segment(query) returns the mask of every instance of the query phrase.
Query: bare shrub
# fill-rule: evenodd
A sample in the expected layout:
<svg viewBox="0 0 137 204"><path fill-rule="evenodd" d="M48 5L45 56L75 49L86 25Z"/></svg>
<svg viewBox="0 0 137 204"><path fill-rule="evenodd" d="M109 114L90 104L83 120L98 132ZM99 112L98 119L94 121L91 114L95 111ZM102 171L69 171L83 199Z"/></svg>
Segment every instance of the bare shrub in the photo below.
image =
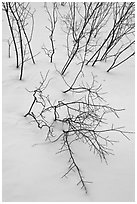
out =
<svg viewBox="0 0 137 204"><path fill-rule="evenodd" d="M113 62L109 69L106 71L108 72L123 63L135 54L135 52L131 49L134 43L135 43L134 39L135 25L135 3L133 2L126 2L120 3L122 2L117 2L112 4L113 23L111 28L108 33L102 41L101 45L98 45L98 49L97 49L86 63L87 66L91 61L93 66L99 61L107 60L108 58L112 58ZM122 59L117 63L116 63L121 56L123 53ZM126 54L127 49L128 50L128 54Z"/></svg>
<svg viewBox="0 0 137 204"><path fill-rule="evenodd" d="M61 72L63 76L72 61L75 57L80 57L80 60L84 61L84 64L88 54L90 53L94 46L93 45L94 40L98 35L103 27L104 27L108 20L110 15L109 12L111 8L111 3L95 2L91 3L87 2L78 3L74 2L72 3L68 3L69 9L68 13L66 15L62 16L62 20L66 26L66 30L67 38L66 36L67 42L67 48L68 58ZM72 43L72 46L68 45ZM81 56L84 55L83 57Z"/></svg>
<svg viewBox="0 0 137 204"><path fill-rule="evenodd" d="M116 142L118 142L111 138L111 132L119 133L128 139L127 134L131 132L123 131L122 127L114 127L114 124L109 125L110 121L106 122L106 116L109 114L113 114L119 119L118 112L125 109L117 109L113 108L106 103L103 98L100 92L101 90L101 85L98 86L95 81L94 76L91 86L87 84L83 84L78 87L71 89L71 92L77 96L77 99L68 101L63 100L51 102L49 94L46 94L46 89L50 81L48 78L48 71L45 77L41 76L42 80L39 85L34 91L30 91L33 96L33 100L30 107L28 111L23 117L31 116L33 122L37 124L38 128L47 128L47 134L46 141L48 140L53 143L54 142L61 142L61 147L58 153L67 153L69 157L69 164L67 172L62 176L65 177L72 171L76 171L79 177L79 180L77 184L81 186L87 194L87 188L86 184L91 182L85 180L82 173L78 163L75 158L75 153L72 146L73 145L80 141L88 145L89 149L99 156L101 160L105 160L107 163L107 155L113 154L113 150L109 147ZM62 128L58 134L56 133L55 124L62 124Z"/></svg>
<svg viewBox="0 0 137 204"><path fill-rule="evenodd" d="M21 71L20 74L20 80L22 80L23 75L24 63L29 60L31 59L34 64L35 64L34 56L32 50L30 43L31 43L34 27L34 14L35 10L33 11L31 11L30 3L10 2L5 2L7 3L3 3L3 9L6 13L7 18L12 37L12 41L11 42L13 41L16 55L16 67L19 68L19 66ZM10 54L10 48L11 44L8 40L9 50L9 56ZM28 24L29 26L29 33L27 30ZM19 62L19 57L20 59L21 62Z"/></svg>

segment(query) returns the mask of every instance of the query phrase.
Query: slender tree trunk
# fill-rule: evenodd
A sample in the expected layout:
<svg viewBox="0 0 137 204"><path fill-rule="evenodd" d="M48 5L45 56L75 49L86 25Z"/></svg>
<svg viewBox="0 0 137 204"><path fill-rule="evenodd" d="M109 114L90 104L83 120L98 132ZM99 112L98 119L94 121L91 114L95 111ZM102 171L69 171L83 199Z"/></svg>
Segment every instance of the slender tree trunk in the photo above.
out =
<svg viewBox="0 0 137 204"><path fill-rule="evenodd" d="M9 15L8 10L8 6L9 6L7 2L6 1L6 6L5 6L3 2L3 4L6 14L8 21L9 26L13 41L16 55L16 68L19 68L19 60L18 51L15 38L12 26L11 24ZM5 7L7 6L7 8Z"/></svg>
<svg viewBox="0 0 137 204"><path fill-rule="evenodd" d="M23 74L24 60L23 45L22 38L22 34L18 19L17 18L13 10L12 9L11 5L10 4L9 2L9 7L16 21L18 28L20 42L20 46L21 58L21 68L20 66L21 70L20 77L19 79L22 80Z"/></svg>

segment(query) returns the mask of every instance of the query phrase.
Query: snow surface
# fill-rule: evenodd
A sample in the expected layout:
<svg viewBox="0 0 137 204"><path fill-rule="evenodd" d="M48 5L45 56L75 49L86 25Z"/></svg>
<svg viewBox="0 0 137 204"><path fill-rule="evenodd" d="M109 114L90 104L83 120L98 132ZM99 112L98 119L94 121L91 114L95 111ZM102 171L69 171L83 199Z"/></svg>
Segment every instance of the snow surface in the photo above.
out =
<svg viewBox="0 0 137 204"><path fill-rule="evenodd" d="M129 135L130 141L118 134L114 137L120 141L113 146L115 156L108 156L108 165L103 162L101 163L99 158L89 151L86 145L82 144L78 144L76 151L78 160L85 178L93 183L88 185L88 193L87 195L77 186L78 178L76 174L71 173L67 178L61 179L61 176L66 172L68 165L68 159L67 154L57 154L61 143L44 143L46 137L46 133L44 129L41 130L37 128L36 124L32 123L30 117L24 118L23 116L28 110L32 101L32 95L25 90L27 89L32 90L39 85L40 79L40 71L44 75L50 69L50 77L53 78L48 89L48 93L55 99L65 98L68 99L72 96L68 94L64 95L60 92L66 88L62 79L55 69L54 64L50 64L47 56L40 50L43 43L50 46L47 31L45 27L48 23L43 7L43 3L32 3L32 6L36 8L35 19L35 27L32 45L34 53L41 52L36 58L36 66L29 61L25 65L23 80L19 82L19 70L15 68L14 53L12 53L12 58L9 59L7 55L7 44L5 41L10 36L5 16L3 13L3 40L2 45L3 50L2 92L3 114L2 118L3 134L3 165L2 169L3 175L3 201L10 202L49 202L47 201L60 202L62 201L67 202L107 202L105 201L116 202L120 201L129 202L134 201L134 182L135 176L134 167L135 163L134 158L135 151L134 144L134 134ZM117 126L125 126L127 130L134 131L134 111L135 92L134 85L135 81L134 74L134 58L131 59L108 74L106 71L106 63L98 63L93 69L90 65L86 67L84 71L89 83L91 78L91 72L96 75L98 82L102 84L103 92L108 92L104 96L107 101L112 107L119 108L125 108L126 110L120 113L120 120L112 118L109 124L113 123ZM65 41L63 32L58 28L56 31L57 41L56 39L57 53L54 59L58 70L60 71L65 61ZM77 70L73 68L75 65L73 62L69 69L68 75L68 79L71 80Z"/></svg>

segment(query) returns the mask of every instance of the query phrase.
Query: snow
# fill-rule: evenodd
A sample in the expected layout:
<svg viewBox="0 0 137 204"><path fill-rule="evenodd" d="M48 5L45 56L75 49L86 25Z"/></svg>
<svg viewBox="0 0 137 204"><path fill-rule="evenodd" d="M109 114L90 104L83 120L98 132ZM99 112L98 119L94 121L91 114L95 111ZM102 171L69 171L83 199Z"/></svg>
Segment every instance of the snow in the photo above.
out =
<svg viewBox="0 0 137 204"><path fill-rule="evenodd" d="M53 77L47 90L51 98L57 100L61 98L70 99L71 95L62 93L66 86L60 76L57 72L54 65L49 63L49 59L41 49L43 43L50 46L47 31L44 26L48 24L46 16L41 3L32 3L32 7L36 8L35 19L35 30L32 45L34 53L41 52L36 58L36 65L33 65L30 61L26 63L22 82L19 79L19 70L15 68L14 52L9 60L7 54L7 45L5 41L9 36L9 32L6 19L4 13L2 22L3 30L2 55L3 59L2 66L2 108L3 114L2 119L3 137L2 141L3 163L2 169L3 175L3 201L6 202L93 202L130 202L134 201L134 182L135 176L134 167L135 163L134 158L135 151L134 142L134 134L129 135L130 141L118 134L114 136L120 141L113 146L115 156L108 156L108 165L104 162L101 163L99 158L89 151L86 145L82 144L77 144L76 155L85 178L94 183L88 185L88 193L87 195L77 186L78 178L76 174L71 173L67 179L60 177L66 172L68 165L68 158L67 154L56 154L60 147L60 143L45 143L46 133L44 129L41 130L37 128L36 124L32 123L30 117L24 118L24 115L28 110L32 101L32 95L25 90L32 90L39 85L40 79L40 71L44 75L50 69L49 78ZM108 92L103 96L111 106L117 108L126 108L119 114L121 119L110 118L110 124L113 123L117 126L125 126L126 130L134 131L135 123L134 119L135 83L134 57L109 73L107 73L106 63L97 63L95 67L86 66L84 72L90 84L91 72L97 76L97 81L103 86L103 92ZM62 46L66 43L62 32L58 29L56 35L57 51L54 59L57 69L60 71L65 61L65 47ZM74 80L72 78L77 71L75 63L72 63L68 71L68 80Z"/></svg>

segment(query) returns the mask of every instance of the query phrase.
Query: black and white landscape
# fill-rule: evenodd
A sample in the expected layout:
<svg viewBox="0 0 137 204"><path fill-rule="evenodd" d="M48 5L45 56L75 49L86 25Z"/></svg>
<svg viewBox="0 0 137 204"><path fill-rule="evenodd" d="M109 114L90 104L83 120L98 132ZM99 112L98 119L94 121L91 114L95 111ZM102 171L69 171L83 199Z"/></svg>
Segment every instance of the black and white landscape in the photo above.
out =
<svg viewBox="0 0 137 204"><path fill-rule="evenodd" d="M2 7L2 75L3 145L3 202L108 202L134 202L134 179L135 181L134 162L135 152L134 143L135 119L134 121L135 89L135 2L36 2L3 2Z"/></svg>

